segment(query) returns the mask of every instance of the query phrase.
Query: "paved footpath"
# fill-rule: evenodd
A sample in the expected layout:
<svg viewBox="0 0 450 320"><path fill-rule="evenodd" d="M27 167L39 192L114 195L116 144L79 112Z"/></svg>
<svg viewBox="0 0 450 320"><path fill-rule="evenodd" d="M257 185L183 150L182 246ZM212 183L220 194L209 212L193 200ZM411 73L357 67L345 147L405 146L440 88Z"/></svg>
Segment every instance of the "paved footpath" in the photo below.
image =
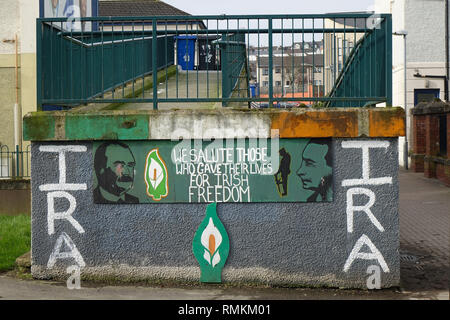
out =
<svg viewBox="0 0 450 320"><path fill-rule="evenodd" d="M450 188L437 180L425 178L423 173L415 173L401 169L399 173L400 191L400 242L401 264L401 286L404 292L413 292L417 297L437 295L449 299L449 256L450 248L449 244L450 220Z"/></svg>
<svg viewBox="0 0 450 320"><path fill-rule="evenodd" d="M82 283L81 290L68 290L62 282L19 280L4 274L0 276L0 299L133 299L196 300L215 300L234 299L245 300L336 299L432 299L449 300L449 238L450 216L450 189L434 179L425 179L422 174L399 170L400 192L400 243L401 265L401 289L367 291L355 290L290 288L236 288L202 285L191 287L142 287L134 285L124 286L105 286Z"/></svg>

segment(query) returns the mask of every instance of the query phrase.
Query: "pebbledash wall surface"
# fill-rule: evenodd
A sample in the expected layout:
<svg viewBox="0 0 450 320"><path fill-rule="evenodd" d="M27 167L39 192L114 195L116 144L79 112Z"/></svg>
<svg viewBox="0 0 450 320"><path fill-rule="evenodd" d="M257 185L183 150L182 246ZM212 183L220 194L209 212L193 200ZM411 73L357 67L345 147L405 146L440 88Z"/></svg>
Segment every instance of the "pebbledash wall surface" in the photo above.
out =
<svg viewBox="0 0 450 320"><path fill-rule="evenodd" d="M380 270L382 287L399 286L400 277L398 201L398 136L404 135L404 113L402 108L342 108L336 109L260 110L195 110L122 112L118 111L84 113L70 112L39 112L28 114L24 119L24 136L32 142L32 273L35 278L68 278L67 267L78 265L83 279L118 279L125 281L148 279L194 281L205 280L200 265L223 269L217 281L357 288L367 288L367 280L376 269ZM209 214L214 208L209 203L216 203L214 220Z"/></svg>

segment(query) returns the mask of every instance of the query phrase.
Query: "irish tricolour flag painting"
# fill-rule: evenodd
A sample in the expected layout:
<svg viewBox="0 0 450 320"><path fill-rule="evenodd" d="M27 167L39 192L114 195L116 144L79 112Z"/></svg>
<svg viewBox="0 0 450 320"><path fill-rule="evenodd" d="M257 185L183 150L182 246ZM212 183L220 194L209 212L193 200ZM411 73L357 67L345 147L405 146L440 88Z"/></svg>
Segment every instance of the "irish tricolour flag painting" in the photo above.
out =
<svg viewBox="0 0 450 320"><path fill-rule="evenodd" d="M155 201L159 201L163 198L167 196L169 191L168 182L168 171L163 159L160 155L158 149L152 149L147 155L146 159L145 176L145 180L147 187L147 195Z"/></svg>

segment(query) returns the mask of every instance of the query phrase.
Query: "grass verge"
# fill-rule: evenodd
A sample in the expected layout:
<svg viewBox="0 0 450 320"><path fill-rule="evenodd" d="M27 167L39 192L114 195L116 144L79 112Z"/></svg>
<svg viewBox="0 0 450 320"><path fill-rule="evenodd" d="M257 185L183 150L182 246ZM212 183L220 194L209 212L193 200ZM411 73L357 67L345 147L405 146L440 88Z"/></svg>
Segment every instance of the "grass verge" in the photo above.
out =
<svg viewBox="0 0 450 320"><path fill-rule="evenodd" d="M16 258L31 250L31 218L29 215L9 216L0 215L0 272L9 270L14 268Z"/></svg>

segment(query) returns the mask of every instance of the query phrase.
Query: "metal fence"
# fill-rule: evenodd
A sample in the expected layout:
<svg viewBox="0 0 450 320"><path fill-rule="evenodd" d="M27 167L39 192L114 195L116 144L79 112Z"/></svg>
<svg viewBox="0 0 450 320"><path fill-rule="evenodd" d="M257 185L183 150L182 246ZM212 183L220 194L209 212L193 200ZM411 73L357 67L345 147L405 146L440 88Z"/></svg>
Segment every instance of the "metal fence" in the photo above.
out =
<svg viewBox="0 0 450 320"><path fill-rule="evenodd" d="M381 101L375 97L385 96L388 104L392 104L392 71L391 67L392 63L392 45L391 41L392 27L391 19L372 16L371 20L366 22L370 27L366 26L366 32L359 37L353 32L348 31L342 35L344 39L350 39L354 45L346 50L344 47L342 58L342 67L339 72L329 96L332 97L374 97L373 100L336 101L328 103L333 106L347 106L352 105L361 106L379 103ZM337 21L346 24L348 19L344 18ZM336 36L334 36L332 45L336 45ZM332 23L336 24L336 20Z"/></svg>
<svg viewBox="0 0 450 320"><path fill-rule="evenodd" d="M241 97L249 97L249 78L247 61L246 56L246 49L245 34L237 32L231 35L227 35L222 38L222 41L218 42L220 46L221 57L222 83L222 97L229 99L234 96ZM225 99L222 103L226 106L228 101Z"/></svg>
<svg viewBox="0 0 450 320"><path fill-rule="evenodd" d="M327 106L361 106L377 103L392 104L392 28L391 15L349 14L322 14L318 15L178 16L130 17L101 17L80 19L86 27L82 32L65 29L66 20L59 18L37 19L38 105L61 105L70 106L92 103L151 103L156 110L159 103L192 103L215 102L227 105L231 102L272 106L293 106L321 103ZM174 64L179 66L172 77L168 67ZM150 91L146 86L147 79L154 84ZM194 42L194 50L190 49L189 39Z"/></svg>
<svg viewBox="0 0 450 320"><path fill-rule="evenodd" d="M30 149L31 145L28 145L25 150L21 149L17 145L11 152L8 146L4 145L0 145L0 179L23 178L30 178Z"/></svg>

